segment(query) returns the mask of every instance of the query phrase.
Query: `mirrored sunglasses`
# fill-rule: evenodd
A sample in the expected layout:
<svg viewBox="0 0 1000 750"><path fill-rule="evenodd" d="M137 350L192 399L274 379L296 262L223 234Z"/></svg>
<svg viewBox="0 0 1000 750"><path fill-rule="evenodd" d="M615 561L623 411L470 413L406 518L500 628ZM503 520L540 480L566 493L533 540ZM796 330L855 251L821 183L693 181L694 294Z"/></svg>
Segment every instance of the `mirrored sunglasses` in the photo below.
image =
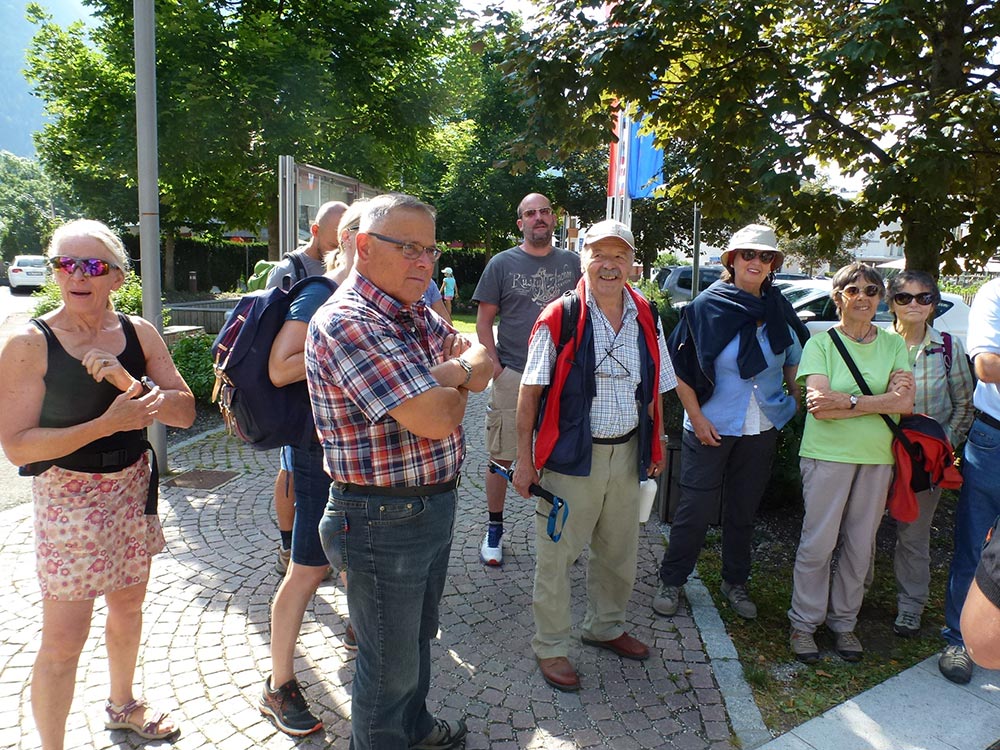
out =
<svg viewBox="0 0 1000 750"><path fill-rule="evenodd" d="M738 251L743 260L749 262L759 257L761 263L768 264L772 262L777 255L776 251L760 251L753 249L742 249Z"/></svg>
<svg viewBox="0 0 1000 750"><path fill-rule="evenodd" d="M552 209L549 207L545 207L538 209L527 209L522 212L521 217L531 219L537 215L544 216L548 216L552 214Z"/></svg>
<svg viewBox="0 0 1000 750"><path fill-rule="evenodd" d="M893 301L897 304L903 306L909 305L915 299L919 305L926 306L933 304L936 300L936 296L931 292L923 292L915 295L910 293L900 292L893 295Z"/></svg>
<svg viewBox="0 0 1000 750"><path fill-rule="evenodd" d="M848 285L840 291L842 295L849 298L854 298L863 293L867 297L878 297L883 288L875 284L869 284L863 287L859 287L856 285Z"/></svg>
<svg viewBox="0 0 1000 750"><path fill-rule="evenodd" d="M48 259L49 263L54 271L60 271L71 276L77 269L81 270L84 276L105 276L113 269L120 270L120 266L98 258L77 258L69 256L55 256Z"/></svg>

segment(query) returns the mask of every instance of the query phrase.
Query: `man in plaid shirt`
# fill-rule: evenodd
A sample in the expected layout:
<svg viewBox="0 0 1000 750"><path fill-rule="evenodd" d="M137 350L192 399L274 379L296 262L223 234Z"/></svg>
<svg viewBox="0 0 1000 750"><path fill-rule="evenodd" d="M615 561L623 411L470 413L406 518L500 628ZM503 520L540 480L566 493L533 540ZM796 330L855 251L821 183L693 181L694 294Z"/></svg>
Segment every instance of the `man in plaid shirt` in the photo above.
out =
<svg viewBox="0 0 1000 750"><path fill-rule="evenodd" d="M435 245L435 212L412 196L389 194L370 200L359 226L355 269L311 321L306 346L307 381L327 471L333 480L330 499L319 530L333 569L347 568L350 584L346 595L359 646L352 696L352 749L455 748L465 740L465 722L432 717L425 705L430 679L430 640L438 631L438 607L446 576L453 529L458 478L465 451L462 423L469 391L484 391L493 372L487 349L459 334L420 301L440 252Z"/></svg>

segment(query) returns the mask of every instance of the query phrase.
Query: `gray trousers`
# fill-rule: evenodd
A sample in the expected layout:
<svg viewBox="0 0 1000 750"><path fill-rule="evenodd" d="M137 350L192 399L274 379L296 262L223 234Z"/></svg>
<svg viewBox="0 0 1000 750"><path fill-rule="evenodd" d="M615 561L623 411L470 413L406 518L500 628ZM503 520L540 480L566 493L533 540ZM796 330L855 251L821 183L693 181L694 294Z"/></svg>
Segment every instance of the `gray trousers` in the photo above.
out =
<svg viewBox="0 0 1000 750"><path fill-rule="evenodd" d="M800 464L803 480L805 516L793 571L793 594L788 616L793 628L811 633L824 623L834 632L854 631L864 595L864 585L871 564L873 543L885 507L893 465L858 465L802 458ZM838 564L831 576L831 560L839 542L840 548Z"/></svg>

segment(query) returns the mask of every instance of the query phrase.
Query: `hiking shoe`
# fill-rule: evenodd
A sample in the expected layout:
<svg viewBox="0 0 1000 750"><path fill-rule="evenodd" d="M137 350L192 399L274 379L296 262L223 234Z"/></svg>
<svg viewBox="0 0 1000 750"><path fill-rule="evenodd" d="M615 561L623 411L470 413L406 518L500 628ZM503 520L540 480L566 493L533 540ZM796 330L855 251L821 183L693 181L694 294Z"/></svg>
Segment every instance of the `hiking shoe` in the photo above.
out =
<svg viewBox="0 0 1000 750"><path fill-rule="evenodd" d="M849 662L855 662L860 661L863 655L863 648L861 643L853 631L834 633L835 639L835 650L841 658Z"/></svg>
<svg viewBox="0 0 1000 750"><path fill-rule="evenodd" d="M322 721L312 714L297 682L294 678L275 690L271 689L271 678L269 675L264 684L259 702L260 713L272 721L279 730L293 737L301 737L320 730L324 727Z"/></svg>
<svg viewBox="0 0 1000 750"><path fill-rule="evenodd" d="M462 720L447 720L439 718L434 718L434 727L428 735L417 744L410 746L410 750L449 750L463 744L467 731L466 723Z"/></svg>
<svg viewBox="0 0 1000 750"><path fill-rule="evenodd" d="M356 651L358 648L355 632L351 623L348 621L342 641L343 646L350 650Z"/></svg>
<svg viewBox="0 0 1000 750"><path fill-rule="evenodd" d="M893 627L895 634L901 637L914 637L918 635L921 627L921 615L918 613L900 611L895 619Z"/></svg>
<svg viewBox="0 0 1000 750"><path fill-rule="evenodd" d="M662 616L673 616L677 611L679 606L680 594L680 587L666 584L661 579L658 590L652 601L652 608L654 612Z"/></svg>
<svg viewBox="0 0 1000 750"><path fill-rule="evenodd" d="M813 634L805 631L792 628L790 635L790 648L798 661L808 664L812 664L817 662L819 657L818 649Z"/></svg>
<svg viewBox="0 0 1000 750"><path fill-rule="evenodd" d="M284 576L287 572L291 559L291 549L284 549L279 542L278 552L275 566L275 570L280 576Z"/></svg>
<svg viewBox="0 0 1000 750"><path fill-rule="evenodd" d="M949 680L958 684L966 684L970 682L972 676L973 666L972 661L964 646L949 645L942 652L938 661L939 671Z"/></svg>
<svg viewBox="0 0 1000 750"><path fill-rule="evenodd" d="M733 610L738 615L745 619L751 620L757 618L757 608L754 602L750 598L745 584L733 584L723 581L721 585L721 591Z"/></svg>
<svg viewBox="0 0 1000 750"><path fill-rule="evenodd" d="M490 522L488 526L488 530L482 542L480 550L480 558L483 564L490 566L501 566L503 562L502 537L504 529L502 524Z"/></svg>

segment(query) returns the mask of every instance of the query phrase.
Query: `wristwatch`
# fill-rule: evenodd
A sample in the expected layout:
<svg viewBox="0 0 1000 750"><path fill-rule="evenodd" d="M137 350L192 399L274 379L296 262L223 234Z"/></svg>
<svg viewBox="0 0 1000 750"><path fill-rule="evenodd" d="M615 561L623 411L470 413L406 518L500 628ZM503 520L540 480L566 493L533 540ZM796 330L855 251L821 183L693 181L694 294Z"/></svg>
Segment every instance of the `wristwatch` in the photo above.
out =
<svg viewBox="0 0 1000 750"><path fill-rule="evenodd" d="M854 410L858 403L858 396L851 394L849 398L850 402L850 409Z"/></svg>
<svg viewBox="0 0 1000 750"><path fill-rule="evenodd" d="M145 375L140 378L140 382L143 388L142 396L148 394L153 388L157 387L154 381Z"/></svg>
<svg viewBox="0 0 1000 750"><path fill-rule="evenodd" d="M465 379L462 385L463 387L468 385L471 379L473 373L473 369L471 364L467 362L464 358L460 356L456 360L465 372Z"/></svg>

